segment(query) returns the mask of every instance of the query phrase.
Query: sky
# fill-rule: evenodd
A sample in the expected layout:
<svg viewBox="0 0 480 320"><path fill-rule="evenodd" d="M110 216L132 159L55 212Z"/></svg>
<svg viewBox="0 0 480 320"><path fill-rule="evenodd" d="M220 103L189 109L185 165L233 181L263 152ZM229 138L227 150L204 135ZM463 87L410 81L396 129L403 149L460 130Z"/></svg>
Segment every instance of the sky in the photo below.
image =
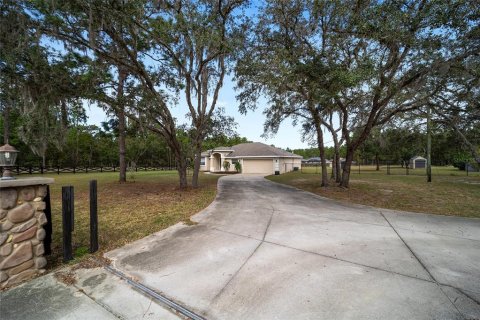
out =
<svg viewBox="0 0 480 320"><path fill-rule="evenodd" d="M265 119L263 112L265 105L259 105L258 109L254 111L249 111L245 116L238 112L238 103L235 97L237 94L234 89L235 85L231 78L228 78L220 92L218 102L218 106L225 108L225 113L230 116L233 116L238 125L236 131L241 137L245 137L252 142L260 142L282 148L299 149L312 147L306 142L302 142L301 128L293 126L290 120L285 121L280 127L276 135L267 139L262 137L263 131L263 126ZM90 124L98 125L107 119L107 115L102 109L93 105L86 107L88 118L87 123ZM184 99L180 99L179 104L171 109L172 115L178 119L184 119L187 112L187 107Z"/></svg>

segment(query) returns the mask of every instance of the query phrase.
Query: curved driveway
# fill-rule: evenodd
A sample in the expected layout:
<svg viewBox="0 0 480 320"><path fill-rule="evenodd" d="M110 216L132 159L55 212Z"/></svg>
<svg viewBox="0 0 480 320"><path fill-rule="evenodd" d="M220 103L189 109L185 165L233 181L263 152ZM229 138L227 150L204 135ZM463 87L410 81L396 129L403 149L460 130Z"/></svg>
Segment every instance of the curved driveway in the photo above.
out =
<svg viewBox="0 0 480 320"><path fill-rule="evenodd" d="M199 223L193 226L177 225L107 254L114 262L114 267L209 319L480 319L480 219L472 219L407 213L339 203L253 176L234 175L220 178L217 199L206 209L191 219Z"/></svg>

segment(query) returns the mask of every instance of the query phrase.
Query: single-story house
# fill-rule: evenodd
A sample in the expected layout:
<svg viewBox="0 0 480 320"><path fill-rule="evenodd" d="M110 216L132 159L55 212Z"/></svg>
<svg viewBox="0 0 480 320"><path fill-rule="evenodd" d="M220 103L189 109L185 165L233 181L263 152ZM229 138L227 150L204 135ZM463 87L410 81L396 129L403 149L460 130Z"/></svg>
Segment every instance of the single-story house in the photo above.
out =
<svg viewBox="0 0 480 320"><path fill-rule="evenodd" d="M426 168L426 164L427 160L424 158L420 156L414 156L416 157L412 157L409 162L409 168L413 169Z"/></svg>
<svg viewBox="0 0 480 320"><path fill-rule="evenodd" d="M246 143L240 144L230 147L218 147L212 150L205 151L201 155L201 163L200 170L210 172L225 172L224 162L229 162L230 166L227 172L235 172L235 163L239 161L242 173L267 175L278 174L301 169L301 164L302 156L297 155L278 148L277 148L258 142Z"/></svg>

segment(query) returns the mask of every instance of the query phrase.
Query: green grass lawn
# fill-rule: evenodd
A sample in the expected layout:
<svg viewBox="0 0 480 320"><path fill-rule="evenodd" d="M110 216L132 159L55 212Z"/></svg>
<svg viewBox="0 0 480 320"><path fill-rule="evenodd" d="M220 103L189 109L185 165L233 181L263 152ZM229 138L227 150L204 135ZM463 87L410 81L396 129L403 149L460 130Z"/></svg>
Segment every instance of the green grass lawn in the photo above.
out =
<svg viewBox="0 0 480 320"><path fill-rule="evenodd" d="M432 183L426 182L425 169L410 170L407 176L405 169L398 167L391 167L391 175L387 175L387 168L382 166L380 171L376 171L374 166L361 166L359 174L358 167L353 166L349 190L333 186L326 188L320 187L320 168L311 167L303 168L301 172L292 172L278 176L272 176L266 177L273 181L286 184L337 200L389 209L438 214L480 218L480 173L471 171L467 177L466 172L452 167L432 167Z"/></svg>
<svg viewBox="0 0 480 320"><path fill-rule="evenodd" d="M74 185L75 209L75 230L73 234L73 244L77 262L84 256L88 256L89 238L89 181L93 179L97 180L98 186L98 209L100 254L104 252L141 238L181 221L190 222L189 217L210 204L215 197L218 175L211 175L201 174L200 179L201 188L182 191L178 190L178 176L176 171L156 171L146 172L127 173L127 183L123 184L118 183L118 173L109 173L51 174L42 176L54 178L56 183L50 187L51 193L53 231L52 256L48 257L50 267L54 268L61 264L62 257L61 186Z"/></svg>

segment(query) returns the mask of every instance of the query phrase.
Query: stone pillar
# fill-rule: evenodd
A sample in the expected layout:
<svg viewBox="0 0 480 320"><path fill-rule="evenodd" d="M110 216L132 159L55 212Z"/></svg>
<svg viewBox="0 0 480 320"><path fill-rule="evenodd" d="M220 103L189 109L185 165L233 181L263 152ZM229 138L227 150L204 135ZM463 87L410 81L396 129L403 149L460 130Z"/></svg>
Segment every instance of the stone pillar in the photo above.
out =
<svg viewBox="0 0 480 320"><path fill-rule="evenodd" d="M43 240L46 234L43 228L47 221L44 211L46 206L44 199L47 193L47 185L55 181L50 178L32 178L28 179L7 180L0 181L0 288L8 287L45 272L46 260L44 256L44 249Z"/></svg>

